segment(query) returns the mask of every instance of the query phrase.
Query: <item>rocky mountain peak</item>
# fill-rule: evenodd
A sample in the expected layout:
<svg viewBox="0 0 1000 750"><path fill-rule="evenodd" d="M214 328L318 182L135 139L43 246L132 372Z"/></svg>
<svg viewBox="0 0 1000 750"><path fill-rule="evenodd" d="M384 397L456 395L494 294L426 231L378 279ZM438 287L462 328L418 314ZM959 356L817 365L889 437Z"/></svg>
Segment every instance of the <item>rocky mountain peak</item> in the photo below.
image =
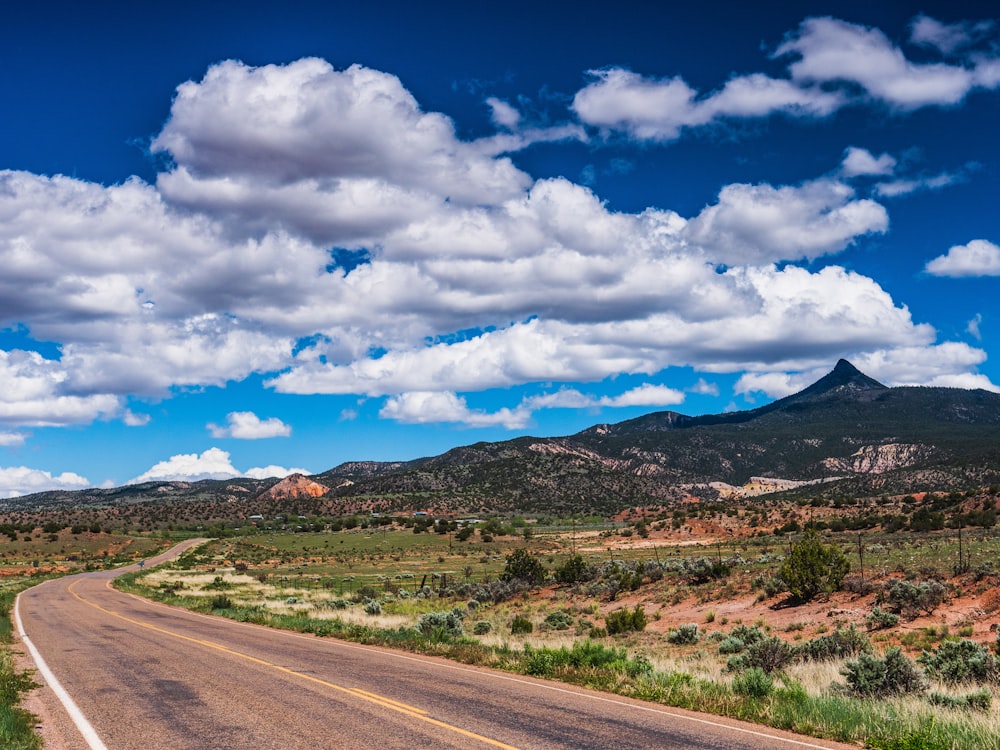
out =
<svg viewBox="0 0 1000 750"><path fill-rule="evenodd" d="M259 497L273 500L286 499L294 499L304 497L320 497L328 492L329 488L300 474L291 474L261 494Z"/></svg>

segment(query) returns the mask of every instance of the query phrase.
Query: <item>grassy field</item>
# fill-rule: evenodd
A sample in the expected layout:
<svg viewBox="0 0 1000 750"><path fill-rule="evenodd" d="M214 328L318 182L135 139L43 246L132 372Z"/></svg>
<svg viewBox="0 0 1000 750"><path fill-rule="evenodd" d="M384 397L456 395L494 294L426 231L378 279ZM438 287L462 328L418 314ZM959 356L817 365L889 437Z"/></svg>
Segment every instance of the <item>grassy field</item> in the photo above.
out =
<svg viewBox="0 0 1000 750"><path fill-rule="evenodd" d="M880 699L853 694L845 683L844 669L858 654L816 659L797 657L769 671L733 667L730 637L752 629L800 654L851 628L876 658L895 645L911 656L969 638L992 647L988 627L996 613L975 612L976 599L965 618L946 607L987 595L999 582L991 567L1000 559L1000 540L985 532L962 537L962 558L967 570L957 577L958 539L954 531L925 535L865 533L859 538L865 577L860 576L857 534L830 535L826 540L852 557L851 592L839 592L807 606L788 606L766 590L792 540L775 536L685 543L637 528L594 525L540 526L485 542L478 534L459 542L452 534L414 533L408 528L355 529L333 533L260 531L210 542L171 565L122 580L123 586L163 601L251 622L443 655L468 662L563 680L676 706L695 708L876 748L997 750L1000 746L1000 712L995 704L999 674L981 684L960 684L926 677L924 690ZM929 615L902 620L896 627L865 633L865 618L878 591L893 581L939 581L948 598ZM549 576L543 583L506 591L501 580L514 550L527 550ZM576 553L594 577L566 584L551 580ZM725 575L697 584L689 571L705 561L724 563ZM614 618L639 609L642 625L608 636Z"/></svg>

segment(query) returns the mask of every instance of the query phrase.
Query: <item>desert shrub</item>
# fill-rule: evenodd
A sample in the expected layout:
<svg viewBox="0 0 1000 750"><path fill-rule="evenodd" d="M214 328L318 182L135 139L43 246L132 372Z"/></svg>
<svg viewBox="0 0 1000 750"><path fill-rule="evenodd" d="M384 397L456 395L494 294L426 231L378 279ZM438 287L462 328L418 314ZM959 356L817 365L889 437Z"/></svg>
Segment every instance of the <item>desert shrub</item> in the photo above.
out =
<svg viewBox="0 0 1000 750"><path fill-rule="evenodd" d="M463 635L462 622L465 613L459 607L449 611L435 611L424 613L417 622L416 629L422 634L436 641L443 641Z"/></svg>
<svg viewBox="0 0 1000 750"><path fill-rule="evenodd" d="M876 589L875 585L870 579L866 579L860 576L845 576L841 585L842 589L858 596L865 596L871 593Z"/></svg>
<svg viewBox="0 0 1000 750"><path fill-rule="evenodd" d="M871 651L871 644L866 635L854 628L853 624L847 628L838 628L834 633L816 638L801 644L797 650L799 657L806 660L819 661L830 661L844 658Z"/></svg>
<svg viewBox="0 0 1000 750"><path fill-rule="evenodd" d="M740 624L736 626L729 632L728 637L736 639L742 643L745 648L766 639L769 635L764 630L757 626L749 626Z"/></svg>
<svg viewBox="0 0 1000 750"><path fill-rule="evenodd" d="M756 590L761 590L767 598L773 597L788 590L787 586L781 578L776 576L768 576L760 575L752 581L752 587Z"/></svg>
<svg viewBox="0 0 1000 750"><path fill-rule="evenodd" d="M473 633L476 635L485 635L491 632L492 626L490 622L485 620L481 620L476 622L473 629Z"/></svg>
<svg viewBox="0 0 1000 750"><path fill-rule="evenodd" d="M924 650L918 660L928 676L949 684L970 683L980 684L1000 681L1000 663L996 657L979 644L967 639L957 641L945 641L934 651Z"/></svg>
<svg viewBox="0 0 1000 750"><path fill-rule="evenodd" d="M718 648L718 652L724 655L741 653L746 648L746 644L740 639L730 635L719 642Z"/></svg>
<svg viewBox="0 0 1000 750"><path fill-rule="evenodd" d="M864 620L869 631L891 628L897 626L899 622L899 616L895 614L882 609L876 605Z"/></svg>
<svg viewBox="0 0 1000 750"><path fill-rule="evenodd" d="M664 574L664 567L659 562L652 560L647 560L643 566L643 574L652 582L656 582L662 579Z"/></svg>
<svg viewBox="0 0 1000 750"><path fill-rule="evenodd" d="M781 639L773 636L764 638L747 646L746 650L741 654L745 659L746 668L757 667L768 673L780 670L786 666L794 659L795 653L794 648Z"/></svg>
<svg viewBox="0 0 1000 750"><path fill-rule="evenodd" d="M919 692L925 690L925 684L919 669L897 646L887 650L881 659L870 653L862 653L857 660L847 662L841 673L846 677L848 689L857 696L880 698Z"/></svg>
<svg viewBox="0 0 1000 750"><path fill-rule="evenodd" d="M644 630L647 624L647 618L641 606L638 603L633 610L623 608L610 613L605 617L605 626L609 635L614 635L631 631L640 631Z"/></svg>
<svg viewBox="0 0 1000 750"><path fill-rule="evenodd" d="M947 599L947 589L941 582L932 580L915 583L903 580L895 580L883 594L886 603L902 616L912 619L921 614L930 614Z"/></svg>
<svg viewBox="0 0 1000 750"><path fill-rule="evenodd" d="M232 589L232 584L225 581L222 576L215 576L212 582L202 587L205 590L210 590L223 591Z"/></svg>
<svg viewBox="0 0 1000 750"><path fill-rule="evenodd" d="M931 704L948 708L967 710L973 710L986 712L990 710L992 703L992 695L989 689L981 688L970 693L962 695L949 695L935 692L930 694L928 698Z"/></svg>
<svg viewBox="0 0 1000 750"><path fill-rule="evenodd" d="M740 695L760 699L767 697L772 692L774 685L772 677L760 667L751 667L733 679L732 685L733 691Z"/></svg>
<svg viewBox="0 0 1000 750"><path fill-rule="evenodd" d="M353 593L352 598L355 603L362 604L369 600L377 599L379 596L379 592L372 585L364 585L355 592Z"/></svg>
<svg viewBox="0 0 1000 750"><path fill-rule="evenodd" d="M510 626L512 634L529 634L533 632L534 626L530 619L522 615L516 615L513 619Z"/></svg>
<svg viewBox="0 0 1000 750"><path fill-rule="evenodd" d="M667 637L668 642L675 645L687 645L697 643L700 637L697 624L692 623L679 626L676 630L672 630Z"/></svg>
<svg viewBox="0 0 1000 750"><path fill-rule="evenodd" d="M364 610L367 615L382 615L382 610L381 603L377 600L373 599L364 604Z"/></svg>
<svg viewBox="0 0 1000 750"><path fill-rule="evenodd" d="M546 616L544 621L547 626L556 630L565 630L570 628L573 623L573 617L566 612L561 610L553 612Z"/></svg>
<svg viewBox="0 0 1000 750"><path fill-rule="evenodd" d="M779 575L796 601L803 602L809 601L821 593L830 593L839 589L844 578L849 571L850 565L844 554L836 547L823 544L815 530L810 529L796 542L779 570Z"/></svg>
<svg viewBox="0 0 1000 750"><path fill-rule="evenodd" d="M543 565L539 559L523 548L518 548L506 557L505 569L499 576L500 580L505 582L514 581L522 581L532 584L537 584L544 580L547 574Z"/></svg>
<svg viewBox="0 0 1000 750"><path fill-rule="evenodd" d="M220 594L212 598L210 605L211 609L218 610L231 609L233 606L232 600L226 595Z"/></svg>
<svg viewBox="0 0 1000 750"><path fill-rule="evenodd" d="M580 554L574 554L555 570L555 577L558 583L571 584L590 580L594 578L596 572L588 565Z"/></svg>
<svg viewBox="0 0 1000 750"><path fill-rule="evenodd" d="M691 584L700 584L728 576L730 569L724 562L704 557L697 558L686 558L683 562L683 571Z"/></svg>

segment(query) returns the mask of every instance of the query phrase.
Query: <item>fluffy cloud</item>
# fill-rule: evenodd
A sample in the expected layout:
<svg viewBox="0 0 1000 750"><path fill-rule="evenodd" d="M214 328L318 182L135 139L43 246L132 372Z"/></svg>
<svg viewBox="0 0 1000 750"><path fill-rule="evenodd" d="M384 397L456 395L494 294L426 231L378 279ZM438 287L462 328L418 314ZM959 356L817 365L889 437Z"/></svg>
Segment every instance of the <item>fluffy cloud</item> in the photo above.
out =
<svg viewBox="0 0 1000 750"><path fill-rule="evenodd" d="M822 179L801 186L776 188L769 185L729 185L722 189L718 203L705 209L688 224L685 235L704 249L713 261L730 264L760 264L784 259L813 258L840 251L858 237L871 233L884 233L888 227L888 216L883 206L868 199L855 200L853 189L839 181Z"/></svg>
<svg viewBox="0 0 1000 750"><path fill-rule="evenodd" d="M380 413L381 417L404 423L456 423L468 427L502 426L509 429L520 429L530 425L532 414L541 409L564 408L578 409L589 408L659 407L683 403L684 393L662 385L644 384L616 396L595 397L565 386L551 393L527 397L515 408L503 408L493 413L469 408L465 399L452 392L409 392L388 398Z"/></svg>
<svg viewBox="0 0 1000 750"><path fill-rule="evenodd" d="M168 152L177 166L157 180L159 189L170 201L219 215L239 218L258 231L282 224L319 242L368 243L387 226L405 224L445 199L462 204L492 203L517 195L531 180L507 159L482 154L475 144L457 140L451 120L440 113L425 113L396 76L355 65L339 72L325 61L313 58L282 65L251 67L232 60L212 66L201 81L180 85L167 123L151 145L154 152Z"/></svg>
<svg viewBox="0 0 1000 750"><path fill-rule="evenodd" d="M912 61L879 30L827 17L807 19L776 48L774 58L795 58L788 66L790 78L775 78L759 73L731 77L721 88L705 95L690 87L681 77L649 78L619 67L590 71L593 81L576 94L571 107L583 123L610 131L622 131L636 139L666 141L677 139L685 128L701 127L730 118L761 118L779 114L803 118L821 118L866 98L902 111L957 104L976 88L991 89L1000 86L1000 60L994 50L971 55L959 63L917 63ZM945 25L923 15L914 22L912 40L949 55L966 47L974 40L995 36L994 24ZM860 98L855 89L865 92Z"/></svg>
<svg viewBox="0 0 1000 750"><path fill-rule="evenodd" d="M866 149L855 147L849 147L846 151L841 167L841 174L847 178L859 176L883 176L892 174L896 165L896 160L888 154L882 154L876 157Z"/></svg>
<svg viewBox="0 0 1000 750"><path fill-rule="evenodd" d="M93 486L86 478L71 472L64 472L55 476L49 472L21 466L5 468L0 467L0 498L9 498L39 492L54 490L76 490L83 489Z"/></svg>
<svg viewBox="0 0 1000 750"><path fill-rule="evenodd" d="M572 321L533 319L457 342L441 342L391 351L376 359L366 358L339 365L322 359L317 349L297 367L271 380L269 384L284 393L360 393L376 396L413 391L470 391L533 382L597 381L622 372L655 373L671 365L686 364L707 370L736 371L758 362L792 362L804 355L827 361L843 350L929 344L935 335L930 326L913 324L907 309L895 306L890 296L872 280L832 265L816 273L790 266L780 270L773 267L735 268L720 275L708 267L700 279L706 288L694 287L694 294L717 298L722 304L709 315L696 315L704 300L665 299L665 309L625 319Z"/></svg>
<svg viewBox="0 0 1000 750"><path fill-rule="evenodd" d="M25 436L21 433L0 432L0 446L15 446L22 445L25 440Z"/></svg>
<svg viewBox="0 0 1000 750"><path fill-rule="evenodd" d="M102 394L75 395L69 384L72 377L62 361L45 359L38 352L17 350L0 351L0 424L35 426L57 426L89 423L96 419L115 416L121 409L121 400L114 395Z"/></svg>
<svg viewBox="0 0 1000 750"><path fill-rule="evenodd" d="M299 468L288 468L276 465L269 465L265 467L255 467L247 470L243 475L249 478L258 479L279 478L283 478L293 474L309 475L313 473L307 469Z"/></svg>
<svg viewBox="0 0 1000 750"><path fill-rule="evenodd" d="M844 178L892 172L891 157L849 149L837 174L792 185L738 184L721 187L717 200L690 218L661 207L632 213L611 210L594 191L563 178L533 180L502 154L539 139L580 137L579 128L523 129L509 104L490 102L502 134L475 141L461 140L448 116L423 110L395 76L358 66L339 71L320 59L256 68L229 60L181 87L154 147L173 163L152 186L136 179L114 186L7 171L0 178L0 327L23 325L36 339L59 342L58 359L21 351L0 352L0 425L74 425L100 419L144 420L125 408L129 396L164 397L177 387L221 386L261 373L269 386L286 393L331 393L389 397L381 412L389 420L520 426L531 417L529 403L491 414L472 409L459 394L528 383L596 382L620 373L651 375L673 365L687 365L709 372L797 368L852 352L930 345L935 336L872 280L832 265L815 271L775 264L830 255L889 225L884 206L857 195ZM603 71L575 104L583 120L658 137L722 117L754 117L775 110L821 116L843 95L793 80L735 77L717 92L702 98L681 80L647 81L621 70ZM164 461L156 476L237 475L227 458L210 452ZM220 438L284 434L286 425L249 414L209 428ZM678 394L651 385L614 404L581 397L581 407L677 403ZM784 52L808 59L825 30L809 27ZM625 119L611 117L616 106L632 107Z"/></svg>
<svg viewBox="0 0 1000 750"><path fill-rule="evenodd" d="M911 27L911 42L932 47L947 55L953 54L965 47L971 46L981 39L989 36L996 30L996 23L991 21L974 23L968 22L961 22L950 24L945 24L925 15L921 15L913 20Z"/></svg>
<svg viewBox="0 0 1000 750"><path fill-rule="evenodd" d="M940 256L928 262L925 268L926 272L937 276L960 277L993 276L1000 276L1000 247L987 240L978 239L971 241L965 245L952 246L946 255Z"/></svg>
<svg viewBox="0 0 1000 750"><path fill-rule="evenodd" d="M214 447L199 454L177 454L164 461L159 462L142 474L131 480L129 484L157 481L198 481L208 479L224 480L243 476L254 478L285 477L292 473L310 474L307 469L288 469L278 466L256 467L243 472L235 468L231 462L230 453Z"/></svg>
<svg viewBox="0 0 1000 750"><path fill-rule="evenodd" d="M764 117L779 112L799 116L822 117L834 112L844 102L841 95L827 92L819 88L799 87L788 81L757 74L733 78L719 91L703 98L680 77L665 79L650 79L621 68L589 71L595 80L575 95L571 106L582 122L605 129L625 131L634 138L664 141L677 139L684 128L703 126L720 119Z"/></svg>
<svg viewBox="0 0 1000 750"><path fill-rule="evenodd" d="M243 411L241 412L230 412L227 416L227 424L223 426L210 423L206 426L214 438L222 438L247 439L249 440L279 437L287 437L291 435L291 427L277 418L269 418L262 421L254 412Z"/></svg>
<svg viewBox="0 0 1000 750"><path fill-rule="evenodd" d="M525 427L530 416L530 411L502 409L494 413L470 409L464 399L451 392L408 392L388 399L380 412L381 417L408 424L427 423L458 423L471 427L503 426L509 429L515 429Z"/></svg>
<svg viewBox="0 0 1000 750"><path fill-rule="evenodd" d="M801 85L829 84L843 82L859 85L873 98L901 110L911 110L926 106L947 106L957 104L973 89L981 86L990 87L976 71L977 65L989 65L989 60L979 60L969 67L945 63L916 63L909 60L880 30L825 17L807 19L776 51L777 58L792 54L800 58L790 64L789 71L793 81Z"/></svg>

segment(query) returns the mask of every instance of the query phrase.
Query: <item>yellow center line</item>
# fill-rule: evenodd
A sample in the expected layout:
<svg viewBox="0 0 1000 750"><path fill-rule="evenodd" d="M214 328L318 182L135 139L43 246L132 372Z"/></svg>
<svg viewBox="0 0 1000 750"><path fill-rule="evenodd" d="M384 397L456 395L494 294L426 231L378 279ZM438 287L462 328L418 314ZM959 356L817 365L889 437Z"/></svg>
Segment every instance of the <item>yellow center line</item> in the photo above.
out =
<svg viewBox="0 0 1000 750"><path fill-rule="evenodd" d="M425 710L358 688L347 688L235 650L211 641L195 638L127 617L85 599L73 590L78 581L71 584L67 590L75 599L105 614L146 629L181 640L197 644L300 679L305 680L400 713L410 717L489 745L506 750L518 750L518 748L430 717Z"/></svg>

